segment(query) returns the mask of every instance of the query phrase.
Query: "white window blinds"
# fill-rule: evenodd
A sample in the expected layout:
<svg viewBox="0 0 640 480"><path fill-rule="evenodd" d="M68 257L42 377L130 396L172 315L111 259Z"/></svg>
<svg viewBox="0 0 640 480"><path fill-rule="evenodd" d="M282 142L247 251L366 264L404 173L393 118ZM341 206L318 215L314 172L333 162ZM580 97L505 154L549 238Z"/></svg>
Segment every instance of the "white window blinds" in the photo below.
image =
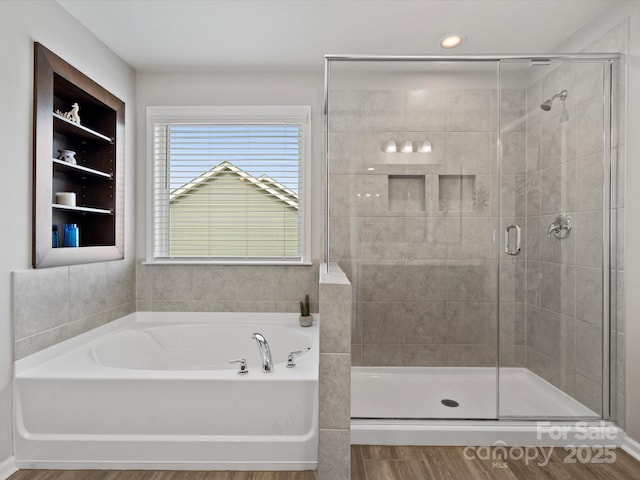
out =
<svg viewBox="0 0 640 480"><path fill-rule="evenodd" d="M164 118L157 116L152 119L153 176L152 180L153 226L153 260L177 260L242 262L246 261L301 262L305 256L305 222L306 184L305 171L308 113L307 107L303 115L285 116L260 111L261 115L243 115L243 119L216 114L203 118Z"/></svg>

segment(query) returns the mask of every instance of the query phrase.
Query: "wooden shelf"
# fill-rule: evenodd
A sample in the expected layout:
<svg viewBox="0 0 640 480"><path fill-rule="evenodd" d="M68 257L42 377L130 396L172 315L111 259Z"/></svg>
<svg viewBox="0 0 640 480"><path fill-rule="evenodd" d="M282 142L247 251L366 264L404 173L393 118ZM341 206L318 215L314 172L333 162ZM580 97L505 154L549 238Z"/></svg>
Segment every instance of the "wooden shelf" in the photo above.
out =
<svg viewBox="0 0 640 480"><path fill-rule="evenodd" d="M124 259L124 195L124 133L125 103L42 45L35 43L34 91L33 210L33 267L40 268ZM66 223L77 224L80 232L80 248L52 248L52 228L57 227L60 231ZM70 206L54 203L56 192L73 192L79 195L81 205ZM82 123L74 123L55 111L66 111L76 102L79 106ZM56 152L64 149L75 151L78 164L72 164L56 158Z"/></svg>
<svg viewBox="0 0 640 480"><path fill-rule="evenodd" d="M79 165L70 163L57 159L52 159L54 166L61 169L79 173L86 174L102 178L113 179L113 175L108 173L97 170Z"/></svg>
<svg viewBox="0 0 640 480"><path fill-rule="evenodd" d="M71 121L56 113L53 113L54 124L54 128L74 134L80 135L86 138L102 140L109 143L113 143L113 139L89 128L77 123Z"/></svg>
<svg viewBox="0 0 640 480"><path fill-rule="evenodd" d="M111 210L94 208L90 207L74 206L58 204L52 204L52 207L56 209L72 211L86 213L92 213L113 215L113 211Z"/></svg>

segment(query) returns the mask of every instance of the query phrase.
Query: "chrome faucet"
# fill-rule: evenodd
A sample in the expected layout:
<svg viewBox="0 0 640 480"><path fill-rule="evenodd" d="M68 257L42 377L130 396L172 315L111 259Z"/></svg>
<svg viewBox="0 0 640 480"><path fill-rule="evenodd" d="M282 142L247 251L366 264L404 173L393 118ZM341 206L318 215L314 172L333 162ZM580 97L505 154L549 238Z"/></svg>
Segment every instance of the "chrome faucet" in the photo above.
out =
<svg viewBox="0 0 640 480"><path fill-rule="evenodd" d="M257 332L253 334L252 339L256 340L260 353L262 357L263 367L263 372L268 373L273 370L272 357L269 345L265 337Z"/></svg>
<svg viewBox="0 0 640 480"><path fill-rule="evenodd" d="M552 234L559 239L563 239L567 237L571 231L573 226L572 220L567 214L562 214L557 216L554 222L550 224L548 231L548 238L550 238Z"/></svg>

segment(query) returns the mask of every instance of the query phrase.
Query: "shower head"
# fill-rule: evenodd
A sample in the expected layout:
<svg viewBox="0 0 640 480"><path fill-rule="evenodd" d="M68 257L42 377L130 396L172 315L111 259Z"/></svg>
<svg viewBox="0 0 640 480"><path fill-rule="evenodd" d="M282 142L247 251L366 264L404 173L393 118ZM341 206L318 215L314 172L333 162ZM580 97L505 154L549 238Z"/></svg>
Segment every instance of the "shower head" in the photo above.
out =
<svg viewBox="0 0 640 480"><path fill-rule="evenodd" d="M550 98L543 102L540 106L541 110L547 111L551 110L553 102L556 98L560 98L560 100L565 101L566 98L568 94L568 90L562 90L561 92L554 95Z"/></svg>
<svg viewBox="0 0 640 480"><path fill-rule="evenodd" d="M548 99L541 104L540 107L542 110L547 111L551 110L552 104L552 100L550 99Z"/></svg>

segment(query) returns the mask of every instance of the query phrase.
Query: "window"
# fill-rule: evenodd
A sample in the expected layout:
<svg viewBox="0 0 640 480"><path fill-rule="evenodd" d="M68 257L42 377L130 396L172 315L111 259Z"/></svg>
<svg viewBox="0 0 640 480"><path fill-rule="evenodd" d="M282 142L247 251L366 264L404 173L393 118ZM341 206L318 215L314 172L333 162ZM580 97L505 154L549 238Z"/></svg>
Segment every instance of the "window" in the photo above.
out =
<svg viewBox="0 0 640 480"><path fill-rule="evenodd" d="M283 263L309 263L309 196L310 106L288 107L148 107L147 114L150 182L148 182L149 200L152 210L148 223L148 262Z"/></svg>

